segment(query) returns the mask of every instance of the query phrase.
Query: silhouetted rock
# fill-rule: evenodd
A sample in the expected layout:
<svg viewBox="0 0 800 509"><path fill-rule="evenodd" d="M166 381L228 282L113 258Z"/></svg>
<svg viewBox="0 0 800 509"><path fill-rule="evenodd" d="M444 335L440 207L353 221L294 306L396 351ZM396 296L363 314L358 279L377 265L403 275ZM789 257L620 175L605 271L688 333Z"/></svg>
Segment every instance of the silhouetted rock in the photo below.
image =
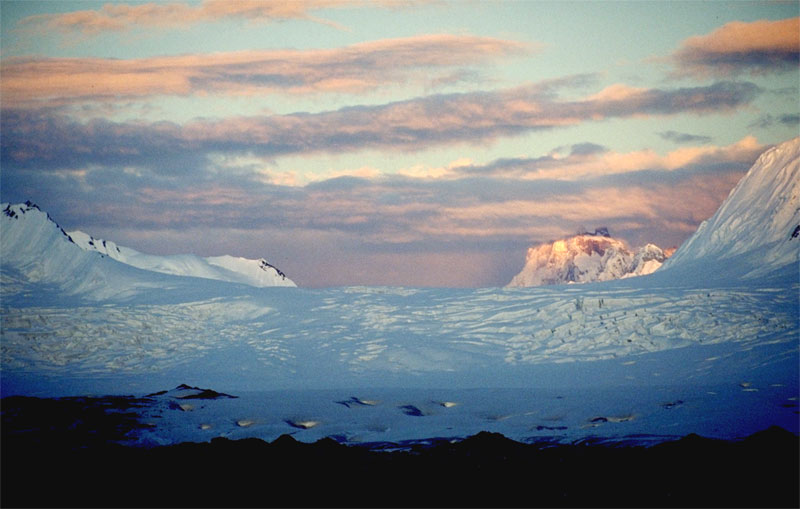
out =
<svg viewBox="0 0 800 509"><path fill-rule="evenodd" d="M209 442L147 448L122 446L116 442L141 425L134 410L153 401L128 397L46 399L11 397L2 400L2 453L0 503L4 507L56 506L61 507L304 507L313 506L382 507L391 506L536 507L577 506L654 507L797 507L800 482L798 437L780 428L770 428L739 441L715 440L692 434L674 441L648 447L587 439L573 444L543 441L529 444L513 441L498 433L483 432L461 440L442 438L399 444L342 445L330 437L306 444L285 433L270 443L256 438L237 440L216 437Z"/></svg>

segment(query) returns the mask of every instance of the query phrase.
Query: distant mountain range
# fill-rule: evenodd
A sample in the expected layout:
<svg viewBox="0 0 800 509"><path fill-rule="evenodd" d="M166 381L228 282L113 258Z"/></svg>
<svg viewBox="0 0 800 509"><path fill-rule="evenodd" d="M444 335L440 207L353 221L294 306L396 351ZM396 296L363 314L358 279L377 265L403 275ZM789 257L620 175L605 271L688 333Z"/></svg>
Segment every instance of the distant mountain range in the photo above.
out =
<svg viewBox="0 0 800 509"><path fill-rule="evenodd" d="M623 241L611 237L606 227L596 229L593 233L586 232L574 236L535 246L528 249L525 266L509 283L508 287L521 287L602 281L650 274L659 268L675 249L664 250L652 243L635 250L630 250Z"/></svg>
<svg viewBox="0 0 800 509"><path fill-rule="evenodd" d="M110 394L120 389L153 392L183 382L226 392L337 389L347 392L301 409L294 395L229 409L164 415L154 437L169 425L168 437L202 441L222 433L296 433L315 439L341 432L360 441L398 441L406 438L442 436L442 431L463 436L476 426L493 426L529 437L536 431L580 438L600 432L619 437L631 432L662 433L678 412L693 411L692 431L728 429L727 433L743 432L742 421L797 424L796 415L776 402L796 397L800 232L800 142L799 137L765 152L710 219L653 274L602 283L516 290L361 287L296 291L144 270L111 257L126 254L124 248L86 236L75 240L32 203L0 205L0 272L2 391L8 395ZM572 274L623 273L631 268L616 241L601 229L578 237L573 249L567 239L549 246L550 251L575 253ZM535 411L529 417L518 404L533 393L515 394L498 407L493 397L468 396L473 388L513 387L517 384L534 391L547 387L552 397L534 398ZM605 390L614 387L671 387L682 390L648 392L647 406L631 407L626 391ZM408 388L436 388L444 386L464 388L457 396L411 393ZM698 386L721 387L727 395L694 403ZM542 416L559 415L575 401L586 413L569 412L558 428ZM377 387L402 389L393 396L349 391ZM287 421L314 419L322 424L301 431ZM659 261L644 250L635 265L643 268ZM145 266L175 271L178 258L161 262ZM189 257L207 270L223 270L206 260ZM564 401L556 399L562 388L573 388ZM550 410L538 408L544 400L554 402ZM202 431L197 424L209 422L213 427ZM264 272L258 261L246 266ZM358 402L385 401L374 407Z"/></svg>
<svg viewBox="0 0 800 509"><path fill-rule="evenodd" d="M714 215L702 223L695 234L670 256L671 252L650 244L635 250L629 249L622 240L613 238L605 228L529 248L524 269L507 285L514 287L604 281L649 274L683 280L744 279L771 275L781 268L793 266L796 279L800 243L800 136L763 153ZM161 256L145 254L78 231L66 232L34 203L27 202L15 204L0 203L0 254L4 294L12 294L27 283L52 285L67 294L91 295L93 299L124 298L158 288L194 288L200 280L245 284L253 287L296 286L284 273L263 259L254 260L230 256L200 257L192 254Z"/></svg>

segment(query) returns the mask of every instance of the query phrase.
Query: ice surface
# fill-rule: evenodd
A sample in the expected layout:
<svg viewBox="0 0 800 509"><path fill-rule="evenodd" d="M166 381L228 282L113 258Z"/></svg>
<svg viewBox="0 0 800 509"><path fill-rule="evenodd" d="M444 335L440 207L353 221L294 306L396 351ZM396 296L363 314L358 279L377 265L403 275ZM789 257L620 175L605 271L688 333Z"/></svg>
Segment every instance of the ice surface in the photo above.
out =
<svg viewBox="0 0 800 509"><path fill-rule="evenodd" d="M152 394L186 383L239 397L183 400L173 391L156 395L144 418L154 425L130 440L145 444L253 436L271 440L286 432L305 442L326 436L352 443L467 436L482 430L497 431L517 440L602 438L647 441L693 433L726 438L741 437L775 424L798 433L798 324L800 311L797 254L800 241L787 231L797 221L798 141L794 140L764 155L711 220L682 248L683 254L651 275L600 283L529 288L451 289L360 287L323 289L263 288L203 278L178 276L142 270L79 248L46 214L29 205L2 205L2 313L0 354L3 395ZM775 170L769 164L784 164L790 172ZM746 198L762 200L747 208Z"/></svg>

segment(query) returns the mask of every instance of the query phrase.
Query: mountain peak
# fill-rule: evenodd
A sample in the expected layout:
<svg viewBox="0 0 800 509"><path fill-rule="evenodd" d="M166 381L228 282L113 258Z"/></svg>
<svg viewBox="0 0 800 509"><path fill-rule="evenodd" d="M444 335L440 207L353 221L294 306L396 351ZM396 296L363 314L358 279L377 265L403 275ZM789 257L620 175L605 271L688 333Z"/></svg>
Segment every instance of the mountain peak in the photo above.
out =
<svg viewBox="0 0 800 509"><path fill-rule="evenodd" d="M579 235L590 235L607 237L611 237L611 236L607 227L603 226L596 228L594 232L590 232L586 231L586 232L579 233Z"/></svg>
<svg viewBox="0 0 800 509"><path fill-rule="evenodd" d="M70 242L74 242L70 235L59 225L51 218L49 214L42 211L39 206L29 200L19 204L1 203L0 207L2 207L4 216L17 220L29 213L33 212L35 217L38 217L38 221L41 223L50 223Z"/></svg>
<svg viewBox="0 0 800 509"><path fill-rule="evenodd" d="M35 211L42 212L40 208L29 200L20 204L3 203L3 212L7 217L14 218L18 218L30 211ZM52 221L48 214L47 218Z"/></svg>
<svg viewBox="0 0 800 509"><path fill-rule="evenodd" d="M659 268L666 258L663 250L653 244L649 244L635 251L631 251L623 241L611 237L606 227L600 227L593 233L587 232L529 248L526 257L526 263L521 272L514 277L508 286L519 287L612 280L640 275L648 274Z"/></svg>

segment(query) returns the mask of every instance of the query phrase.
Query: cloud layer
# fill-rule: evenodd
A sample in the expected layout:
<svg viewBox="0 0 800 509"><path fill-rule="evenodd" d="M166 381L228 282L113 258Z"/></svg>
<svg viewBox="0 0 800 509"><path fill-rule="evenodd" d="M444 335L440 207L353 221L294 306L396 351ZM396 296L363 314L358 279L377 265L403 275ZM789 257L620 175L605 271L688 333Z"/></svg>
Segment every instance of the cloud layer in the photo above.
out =
<svg viewBox="0 0 800 509"><path fill-rule="evenodd" d="M95 164L118 166L158 166L163 172L178 171L189 161L195 164L211 154L248 154L262 157L301 154L349 152L372 148L406 151L462 142L487 142L502 137L513 136L536 130L549 129L614 118L730 111L748 104L759 94L759 87L747 82L720 82L708 86L673 89L632 89L620 85L580 100L560 100L555 96L553 82L488 92L436 95L381 105L350 107L328 112L227 118L218 120L198 119L183 125L165 122L150 123L116 122L98 120L82 123L46 111L5 110L0 120L4 136L0 142L0 162L8 165L49 169L73 169Z"/></svg>
<svg viewBox="0 0 800 509"><path fill-rule="evenodd" d="M658 133L661 138L680 144L689 143L698 143L703 144L712 142L712 138L709 136L678 132L673 130L666 130Z"/></svg>

